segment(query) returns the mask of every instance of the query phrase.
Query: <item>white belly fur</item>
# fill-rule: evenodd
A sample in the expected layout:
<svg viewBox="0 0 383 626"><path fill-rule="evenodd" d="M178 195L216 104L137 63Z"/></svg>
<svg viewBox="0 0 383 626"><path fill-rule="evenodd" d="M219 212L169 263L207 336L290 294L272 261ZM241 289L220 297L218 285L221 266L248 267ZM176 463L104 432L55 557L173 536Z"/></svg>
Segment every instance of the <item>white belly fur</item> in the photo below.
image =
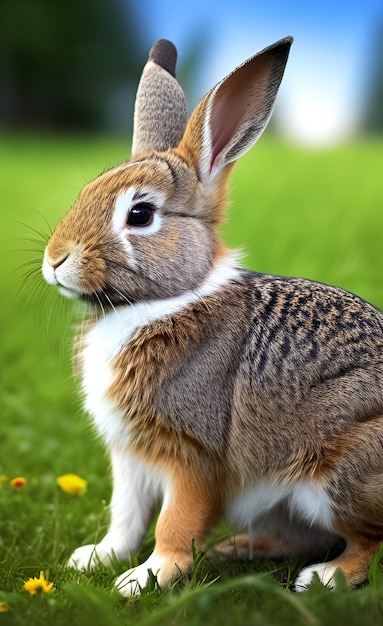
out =
<svg viewBox="0 0 383 626"><path fill-rule="evenodd" d="M235 494L228 503L226 513L228 521L240 530L247 530L249 526L255 523L261 518L272 512L273 508L283 502L289 511L291 516L297 518L309 526L314 526L331 531L333 527L333 517L330 497L326 491L324 485L314 481L299 481L295 483L274 483L263 479L255 486L247 488Z"/></svg>

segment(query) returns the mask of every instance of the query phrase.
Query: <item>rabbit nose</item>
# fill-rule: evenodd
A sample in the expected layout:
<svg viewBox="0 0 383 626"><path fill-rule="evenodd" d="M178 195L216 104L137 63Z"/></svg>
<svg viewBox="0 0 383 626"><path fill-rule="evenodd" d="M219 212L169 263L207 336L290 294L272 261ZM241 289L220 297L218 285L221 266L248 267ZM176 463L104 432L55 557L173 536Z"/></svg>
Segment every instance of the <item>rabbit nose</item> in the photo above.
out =
<svg viewBox="0 0 383 626"><path fill-rule="evenodd" d="M69 255L69 253L66 253L57 259L53 261L50 260L48 261L52 268L55 270L59 267L68 259Z"/></svg>
<svg viewBox="0 0 383 626"><path fill-rule="evenodd" d="M53 265L51 261L52 260L48 258L47 250L45 250L44 255L42 267L42 273L44 278L48 284L54 285L58 282L55 275L55 270Z"/></svg>
<svg viewBox="0 0 383 626"><path fill-rule="evenodd" d="M69 257L69 253L62 254L61 256L55 259L49 256L49 255L46 249L44 253L42 271L43 275L46 281L50 284L56 285L58 282L55 272Z"/></svg>

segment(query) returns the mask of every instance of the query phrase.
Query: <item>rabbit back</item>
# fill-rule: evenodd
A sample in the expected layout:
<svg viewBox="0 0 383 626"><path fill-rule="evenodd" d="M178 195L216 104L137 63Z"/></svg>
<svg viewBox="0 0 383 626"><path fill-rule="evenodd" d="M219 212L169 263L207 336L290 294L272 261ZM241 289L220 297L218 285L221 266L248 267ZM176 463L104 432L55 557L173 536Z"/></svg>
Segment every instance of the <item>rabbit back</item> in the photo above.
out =
<svg viewBox="0 0 383 626"><path fill-rule="evenodd" d="M377 309L353 295L342 290L301 279L290 279L247 274L251 286L252 320L235 384L230 449L234 459L241 458L243 465L241 475L254 471L254 465L260 464L266 473L278 471L288 479L300 475L320 478L331 473L338 465L344 451L355 447L355 438L365 422L378 420L383 431L383 316Z"/></svg>

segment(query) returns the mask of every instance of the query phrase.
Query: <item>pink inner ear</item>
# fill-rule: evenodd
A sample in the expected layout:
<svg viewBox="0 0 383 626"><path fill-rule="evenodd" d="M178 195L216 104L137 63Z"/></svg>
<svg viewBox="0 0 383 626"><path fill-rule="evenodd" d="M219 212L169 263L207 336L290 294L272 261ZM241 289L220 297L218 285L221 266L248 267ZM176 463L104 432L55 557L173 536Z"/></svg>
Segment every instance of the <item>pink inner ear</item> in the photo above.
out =
<svg viewBox="0 0 383 626"><path fill-rule="evenodd" d="M212 141L212 152L210 166L211 171L219 156L232 141L243 124L256 117L266 103L270 75L273 65L273 58L268 55L252 59L234 72L222 83L214 97L210 120L210 126Z"/></svg>

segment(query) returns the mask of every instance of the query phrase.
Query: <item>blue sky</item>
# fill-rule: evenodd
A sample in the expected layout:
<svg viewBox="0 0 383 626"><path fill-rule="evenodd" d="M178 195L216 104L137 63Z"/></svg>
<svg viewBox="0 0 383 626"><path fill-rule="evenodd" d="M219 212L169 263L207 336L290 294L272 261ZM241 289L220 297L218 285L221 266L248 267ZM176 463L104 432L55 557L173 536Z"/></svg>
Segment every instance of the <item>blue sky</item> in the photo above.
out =
<svg viewBox="0 0 383 626"><path fill-rule="evenodd" d="M135 9L144 24L148 48L157 38L166 37L177 45L180 61L197 37L203 36L207 44L206 57L196 89L196 99L245 59L269 44L287 35L293 35L295 39L277 105L277 118L281 128L286 134L300 141L317 145L337 142L349 136L358 124L366 87L371 72L370 65L379 25L383 23L383 0L268 0L134 0Z"/></svg>

